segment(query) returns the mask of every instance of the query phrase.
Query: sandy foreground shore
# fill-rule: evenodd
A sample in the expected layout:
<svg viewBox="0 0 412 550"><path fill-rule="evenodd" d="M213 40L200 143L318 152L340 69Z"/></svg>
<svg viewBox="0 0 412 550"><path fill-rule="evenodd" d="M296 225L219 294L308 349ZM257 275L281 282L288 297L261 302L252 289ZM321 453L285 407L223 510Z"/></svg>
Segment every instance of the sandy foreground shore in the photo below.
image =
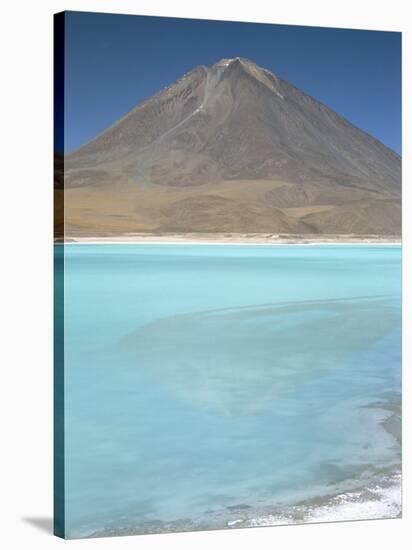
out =
<svg viewBox="0 0 412 550"><path fill-rule="evenodd" d="M138 233L89 235L77 234L67 235L63 238L56 238L54 242L79 243L177 243L247 244L343 244L348 243L369 244L400 244L402 239L398 236L364 235L347 234L343 235L308 235L245 233L187 233L183 234L175 233Z"/></svg>

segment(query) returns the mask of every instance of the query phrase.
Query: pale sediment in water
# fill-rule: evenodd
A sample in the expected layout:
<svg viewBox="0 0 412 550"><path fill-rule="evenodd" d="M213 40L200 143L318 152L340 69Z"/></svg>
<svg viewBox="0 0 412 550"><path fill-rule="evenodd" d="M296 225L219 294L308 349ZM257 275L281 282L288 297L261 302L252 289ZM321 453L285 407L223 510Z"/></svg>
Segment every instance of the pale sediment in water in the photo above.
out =
<svg viewBox="0 0 412 550"><path fill-rule="evenodd" d="M392 466L377 472L372 466L369 473L364 473L336 484L334 488L324 488L319 496L298 501L294 504L263 505L258 507L243 503L227 506L219 510L207 510L201 517L168 521L153 519L135 525L111 526L101 530L82 534L86 538L119 536L224 529L278 526L330 522L352 521L401 518L402 514L402 477L400 464L402 431L401 414L401 393L393 392L387 394L382 401L370 404L367 408L374 409L382 413L380 422L381 428L393 437L394 447L400 460Z"/></svg>
<svg viewBox="0 0 412 550"><path fill-rule="evenodd" d="M295 504L256 507L244 503L228 506L221 510L208 510L202 517L170 521L150 520L139 524L111 527L95 532L84 533L82 536L90 538L98 537L121 536L206 530L279 526L317 523L402 518L402 477L400 465L401 427L401 395L388 395L388 401L371 404L371 408L378 408L389 413L381 423L382 428L394 438L394 444L399 452L399 463L376 473L362 474L351 480L346 480L336 485L334 489L312 498L300 501Z"/></svg>
<svg viewBox="0 0 412 550"><path fill-rule="evenodd" d="M383 422L383 426L397 441L401 446L402 442L402 407L401 396L394 397L384 404L379 404L379 407L391 413Z"/></svg>
<svg viewBox="0 0 412 550"><path fill-rule="evenodd" d="M347 491L311 499L290 507L250 519L237 518L228 523L228 527L249 527L268 526L307 523L365 520L400 518L402 514L402 476L400 467L402 431L401 412L401 394L387 395L388 400L371 405L370 408L377 408L390 412L381 423L382 427L395 439L394 445L399 449L399 463L392 468L363 480L352 481L353 488Z"/></svg>

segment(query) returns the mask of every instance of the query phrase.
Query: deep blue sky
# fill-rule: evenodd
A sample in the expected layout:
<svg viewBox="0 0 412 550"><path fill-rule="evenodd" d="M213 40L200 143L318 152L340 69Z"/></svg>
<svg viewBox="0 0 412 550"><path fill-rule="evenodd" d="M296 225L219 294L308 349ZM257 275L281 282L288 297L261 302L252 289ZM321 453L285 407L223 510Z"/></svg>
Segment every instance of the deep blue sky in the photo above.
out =
<svg viewBox="0 0 412 550"><path fill-rule="evenodd" d="M198 65L211 65L222 58L245 57L270 70L333 109L357 126L371 134L400 154L401 150L401 33L363 31L277 25L227 22L74 12L66 12L66 107L65 150L71 150L88 141L135 106Z"/></svg>

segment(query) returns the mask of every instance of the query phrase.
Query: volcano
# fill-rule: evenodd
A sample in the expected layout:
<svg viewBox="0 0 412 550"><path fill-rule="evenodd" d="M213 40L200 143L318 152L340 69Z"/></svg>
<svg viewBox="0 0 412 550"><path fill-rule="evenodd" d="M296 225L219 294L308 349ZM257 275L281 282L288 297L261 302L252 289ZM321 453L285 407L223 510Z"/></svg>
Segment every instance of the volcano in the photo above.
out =
<svg viewBox="0 0 412 550"><path fill-rule="evenodd" d="M211 67L199 66L134 109L90 142L64 157L65 234L121 234L133 232L237 232L304 234L356 234L401 235L401 159L396 153L319 102L269 71L246 59L223 59Z"/></svg>

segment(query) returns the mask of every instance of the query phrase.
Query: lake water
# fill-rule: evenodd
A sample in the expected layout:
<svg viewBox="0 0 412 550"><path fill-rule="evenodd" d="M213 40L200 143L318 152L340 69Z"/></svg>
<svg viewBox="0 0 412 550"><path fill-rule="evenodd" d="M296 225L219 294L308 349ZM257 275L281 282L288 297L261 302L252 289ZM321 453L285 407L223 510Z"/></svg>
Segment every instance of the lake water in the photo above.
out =
<svg viewBox="0 0 412 550"><path fill-rule="evenodd" d="M396 435L401 386L401 247L388 245L306 245L264 246L208 245L69 244L55 246L58 268L65 270L65 482L66 536L75 537L250 526L307 521L393 517L400 513L399 473L400 469L400 445Z"/></svg>

